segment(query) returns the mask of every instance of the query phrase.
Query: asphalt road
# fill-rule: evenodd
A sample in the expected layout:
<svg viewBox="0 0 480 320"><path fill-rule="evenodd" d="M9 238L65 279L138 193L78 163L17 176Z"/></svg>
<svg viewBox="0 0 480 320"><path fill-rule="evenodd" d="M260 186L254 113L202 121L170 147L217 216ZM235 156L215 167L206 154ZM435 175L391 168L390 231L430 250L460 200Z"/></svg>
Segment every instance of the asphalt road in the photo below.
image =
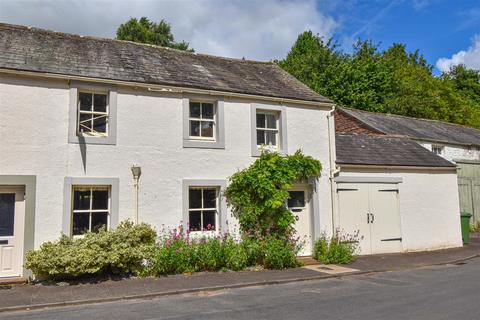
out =
<svg viewBox="0 0 480 320"><path fill-rule="evenodd" d="M206 293L166 297L150 300L127 301L71 307L0 314L0 319L113 319L117 320L130 319L249 319L317 319L433 319L438 320L445 319L480 320L480 259L470 261L463 265L453 265L342 278L238 289Z"/></svg>

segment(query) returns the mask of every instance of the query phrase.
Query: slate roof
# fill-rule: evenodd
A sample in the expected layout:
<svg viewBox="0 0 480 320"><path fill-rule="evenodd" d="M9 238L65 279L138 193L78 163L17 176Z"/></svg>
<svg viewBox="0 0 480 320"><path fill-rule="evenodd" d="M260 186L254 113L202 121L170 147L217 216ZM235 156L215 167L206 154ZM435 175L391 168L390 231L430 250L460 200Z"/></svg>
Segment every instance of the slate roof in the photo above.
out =
<svg viewBox="0 0 480 320"><path fill-rule="evenodd" d="M36 28L0 23L0 68L77 76L124 81L185 87L281 98L330 103L331 101L315 92L273 63L218 57L181 51L173 49L124 41L81 36L50 31Z"/></svg>
<svg viewBox="0 0 480 320"><path fill-rule="evenodd" d="M396 166L436 167L455 167L454 164L435 154L413 141L407 138L372 135L342 134L336 134L336 148L337 164L373 165Z"/></svg>
<svg viewBox="0 0 480 320"><path fill-rule="evenodd" d="M343 108L339 110L355 118L370 127L385 134L405 136L414 139L434 141L455 144L471 146L480 146L480 130L460 125L433 120L420 119L396 115L379 113L368 112L359 110Z"/></svg>

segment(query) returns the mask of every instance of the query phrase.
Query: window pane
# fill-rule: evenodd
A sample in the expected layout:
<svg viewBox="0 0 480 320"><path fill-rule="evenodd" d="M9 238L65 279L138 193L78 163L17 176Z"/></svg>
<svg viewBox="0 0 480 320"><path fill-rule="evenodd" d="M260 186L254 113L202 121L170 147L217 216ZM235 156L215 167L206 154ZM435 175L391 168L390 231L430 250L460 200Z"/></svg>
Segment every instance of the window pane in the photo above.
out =
<svg viewBox="0 0 480 320"><path fill-rule="evenodd" d="M190 121L190 136L200 136L200 121Z"/></svg>
<svg viewBox="0 0 480 320"><path fill-rule="evenodd" d="M94 120L93 129L97 132L102 133L106 133L106 127L107 117L105 116L100 117L96 116L95 115L96 119Z"/></svg>
<svg viewBox="0 0 480 320"><path fill-rule="evenodd" d="M108 220L108 212L94 212L96 213L92 213L92 231L96 232L101 228L107 228Z"/></svg>
<svg viewBox="0 0 480 320"><path fill-rule="evenodd" d="M103 209L108 210L108 190L93 190L92 195L93 196L92 203L92 209L96 210L100 210Z"/></svg>
<svg viewBox="0 0 480 320"><path fill-rule="evenodd" d="M200 118L200 103L196 102L191 102L190 105L190 117L195 118Z"/></svg>
<svg viewBox="0 0 480 320"><path fill-rule="evenodd" d="M276 115L272 114L267 114L266 116L267 124L267 128L269 128L276 129L277 127Z"/></svg>
<svg viewBox="0 0 480 320"><path fill-rule="evenodd" d="M190 209L195 208L201 208L201 189L194 189L190 188L189 191L189 207Z"/></svg>
<svg viewBox="0 0 480 320"><path fill-rule="evenodd" d="M288 207L290 208L301 207L305 207L305 192L303 191L289 191Z"/></svg>
<svg viewBox="0 0 480 320"><path fill-rule="evenodd" d="M201 124L201 136L204 137L213 137L213 126L214 126L213 122L207 121L202 121Z"/></svg>
<svg viewBox="0 0 480 320"><path fill-rule="evenodd" d="M264 145L265 143L265 131L263 130L257 130L257 145Z"/></svg>
<svg viewBox="0 0 480 320"><path fill-rule="evenodd" d="M89 111L93 110L92 109L92 94L90 93L86 93L80 92L79 94L80 110Z"/></svg>
<svg viewBox="0 0 480 320"><path fill-rule="evenodd" d="M105 94L95 94L93 98L94 100L93 106L93 110L99 112L107 112L107 95Z"/></svg>
<svg viewBox="0 0 480 320"><path fill-rule="evenodd" d="M90 209L90 190L74 190L74 199L73 210L81 210Z"/></svg>
<svg viewBox="0 0 480 320"><path fill-rule="evenodd" d="M212 210L208 210L210 211L203 211L203 230L215 230L215 215L216 211Z"/></svg>
<svg viewBox="0 0 480 320"><path fill-rule="evenodd" d="M74 213L73 216L73 235L80 235L86 233L89 229L89 218L90 214L87 212L85 213Z"/></svg>
<svg viewBox="0 0 480 320"><path fill-rule="evenodd" d="M213 104L209 103L203 103L202 106L202 118L209 119L213 119L214 114L213 109Z"/></svg>
<svg viewBox="0 0 480 320"><path fill-rule="evenodd" d="M266 134L266 145L276 146L276 132L274 131L267 131Z"/></svg>
<svg viewBox="0 0 480 320"><path fill-rule="evenodd" d="M79 131L82 132L91 132L91 120L92 116L89 114L80 114L79 127Z"/></svg>
<svg viewBox="0 0 480 320"><path fill-rule="evenodd" d="M201 211L190 211L189 214L189 230L192 231L200 231L201 229Z"/></svg>
<svg viewBox="0 0 480 320"><path fill-rule="evenodd" d="M15 194L14 193L10 194L0 194L0 236L14 236L14 226L15 204Z"/></svg>
<svg viewBox="0 0 480 320"><path fill-rule="evenodd" d="M203 192L203 202L204 200L203 208L216 208L216 202L217 194L216 189L204 189Z"/></svg>
<svg viewBox="0 0 480 320"><path fill-rule="evenodd" d="M265 128L265 114L261 114L257 113L256 118L256 124L257 128Z"/></svg>

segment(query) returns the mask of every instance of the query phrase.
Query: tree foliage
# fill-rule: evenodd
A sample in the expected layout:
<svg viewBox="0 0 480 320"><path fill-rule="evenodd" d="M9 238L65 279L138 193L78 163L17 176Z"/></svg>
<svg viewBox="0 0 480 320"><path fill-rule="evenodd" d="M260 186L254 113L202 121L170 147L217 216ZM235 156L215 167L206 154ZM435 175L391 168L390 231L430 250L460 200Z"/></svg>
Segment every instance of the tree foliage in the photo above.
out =
<svg viewBox="0 0 480 320"><path fill-rule="evenodd" d="M279 62L280 66L317 92L334 100L338 105L370 111L389 113L447 121L476 127L480 127L480 72L467 69L463 66L458 66L438 77L433 74L433 69L418 51L408 52L404 44L394 44L384 51L379 50L378 46L370 41L359 41L354 45L352 53L348 54L338 49L337 45L332 39L326 41L309 31L299 35L296 41L285 59Z"/></svg>
<svg viewBox="0 0 480 320"><path fill-rule="evenodd" d="M195 51L189 47L188 43L184 41L179 42L175 42L173 34L171 32L171 25L162 19L159 23L152 22L147 17L141 17L140 19L132 18L118 27L116 34L118 40L125 40L168 47L181 50L191 51Z"/></svg>
<svg viewBox="0 0 480 320"><path fill-rule="evenodd" d="M234 174L230 179L230 183L225 192L228 204L232 209L235 216L239 219L240 229L245 236L262 237L272 235L281 238L288 238L293 234L294 215L286 206L286 201L289 196L288 191L294 182L318 177L321 171L321 165L319 161L304 155L301 151L297 151L294 155L282 156L277 153L265 152L249 167Z"/></svg>

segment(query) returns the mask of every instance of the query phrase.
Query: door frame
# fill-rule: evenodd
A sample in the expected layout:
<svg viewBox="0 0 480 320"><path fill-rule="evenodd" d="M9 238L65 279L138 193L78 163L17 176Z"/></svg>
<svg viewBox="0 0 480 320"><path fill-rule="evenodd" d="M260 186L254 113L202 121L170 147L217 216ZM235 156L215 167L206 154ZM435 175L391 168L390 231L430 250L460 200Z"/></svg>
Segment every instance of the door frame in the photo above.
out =
<svg viewBox="0 0 480 320"><path fill-rule="evenodd" d="M287 191L304 191L307 196L305 199L305 208L308 210L309 228L308 232L311 240L310 249L310 254L305 256L313 255L314 242L316 241L314 230L314 225L315 207L314 202L317 194L311 184L295 184Z"/></svg>
<svg viewBox="0 0 480 320"><path fill-rule="evenodd" d="M25 260L26 251L27 252L34 249L35 223L35 212L36 190L36 175L0 175L0 186L7 187L13 186L24 187L25 191L24 206L25 204L24 221L23 257L22 264ZM31 271L27 269L23 268L22 273L23 278L31 275Z"/></svg>

